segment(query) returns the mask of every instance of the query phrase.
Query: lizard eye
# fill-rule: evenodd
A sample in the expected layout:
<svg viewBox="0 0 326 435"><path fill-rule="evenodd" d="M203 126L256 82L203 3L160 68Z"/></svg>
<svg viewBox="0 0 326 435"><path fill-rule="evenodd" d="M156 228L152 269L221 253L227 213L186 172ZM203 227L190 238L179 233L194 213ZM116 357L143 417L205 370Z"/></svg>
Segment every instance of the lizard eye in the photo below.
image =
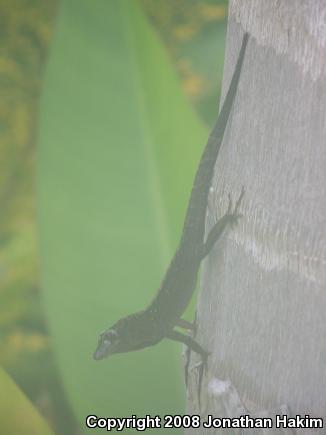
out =
<svg viewBox="0 0 326 435"><path fill-rule="evenodd" d="M118 336L117 332L113 329L102 334L104 335L101 336L103 343L103 344L107 345L111 343L115 342L118 337Z"/></svg>
<svg viewBox="0 0 326 435"><path fill-rule="evenodd" d="M118 338L118 334L116 330L114 329L113 329L109 331L109 335L111 339L115 339Z"/></svg>

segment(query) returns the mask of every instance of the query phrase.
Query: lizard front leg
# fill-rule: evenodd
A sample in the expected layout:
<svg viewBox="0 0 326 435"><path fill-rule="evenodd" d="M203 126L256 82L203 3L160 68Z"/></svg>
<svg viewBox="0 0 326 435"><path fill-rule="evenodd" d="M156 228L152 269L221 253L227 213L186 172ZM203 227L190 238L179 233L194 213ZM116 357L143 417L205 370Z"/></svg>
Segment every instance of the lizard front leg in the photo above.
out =
<svg viewBox="0 0 326 435"><path fill-rule="evenodd" d="M188 321L184 319L181 318L177 321L176 325L184 329L192 331L195 331L196 326L195 324Z"/></svg>
<svg viewBox="0 0 326 435"><path fill-rule="evenodd" d="M207 361L209 353L201 347L202 346L190 336L186 335L174 330L172 330L168 335L167 333L167 338L179 342L184 343L189 349L194 351L200 355L202 359L201 366L200 364L199 368L198 391L197 389L199 408L200 406L200 399L201 391L203 376L204 372L207 367ZM185 373L186 385L188 382L188 373L190 357L190 351L188 357L185 367Z"/></svg>
<svg viewBox="0 0 326 435"><path fill-rule="evenodd" d="M229 202L228 209L224 216L218 220L209 233L205 242L202 249L201 256L202 259L209 254L214 245L220 237L225 229L227 225L231 225L231 227L236 224L238 220L242 215L238 211L240 205L244 194L244 188L242 188L241 193L236 203L234 210L232 212L232 202L230 194L229 197Z"/></svg>

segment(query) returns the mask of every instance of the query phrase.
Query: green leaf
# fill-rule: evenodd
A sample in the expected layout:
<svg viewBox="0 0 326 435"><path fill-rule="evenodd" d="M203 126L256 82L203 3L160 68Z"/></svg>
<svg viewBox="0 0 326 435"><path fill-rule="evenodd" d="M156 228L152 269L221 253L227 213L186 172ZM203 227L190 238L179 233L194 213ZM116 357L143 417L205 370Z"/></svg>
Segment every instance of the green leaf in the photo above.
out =
<svg viewBox="0 0 326 435"><path fill-rule="evenodd" d="M220 94L220 90L222 83L228 2L227 0L207 0L195 1L181 0L177 2L162 0L140 0L144 9L159 31L178 67L178 71L182 78L185 91L203 120L209 125L213 125L216 119Z"/></svg>
<svg viewBox="0 0 326 435"><path fill-rule="evenodd" d="M19 434L30 435L53 435L47 424L29 400L2 368L0 366L0 423L0 432L7 435L15 435Z"/></svg>
<svg viewBox="0 0 326 435"><path fill-rule="evenodd" d="M87 413L102 416L118 416L175 413L183 411L182 370L179 345L165 341L145 351L119 355L97 363L92 358L99 332L109 327L119 318L145 307L156 292L179 237L194 174L206 133L187 103L161 44L139 9L138 2L105 0L66 0L61 3L56 35L49 62L41 110L38 168L38 200L44 301L57 358L67 392L82 427Z"/></svg>

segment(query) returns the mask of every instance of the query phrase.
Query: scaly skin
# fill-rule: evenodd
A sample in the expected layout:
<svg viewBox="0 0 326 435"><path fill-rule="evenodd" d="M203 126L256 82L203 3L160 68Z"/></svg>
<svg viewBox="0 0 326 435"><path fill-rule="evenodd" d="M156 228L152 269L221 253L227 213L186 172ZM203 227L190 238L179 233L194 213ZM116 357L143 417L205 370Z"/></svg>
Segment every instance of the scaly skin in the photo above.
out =
<svg viewBox="0 0 326 435"><path fill-rule="evenodd" d="M243 38L242 44L236 66L228 92L217 120L203 153L196 175L190 198L180 243L178 248L170 264L160 287L154 299L146 309L121 319L100 335L98 345L94 355L95 360L102 359L112 354L138 350L155 344L166 338L185 343L188 347L201 355L203 359L207 359L208 353L191 337L174 330L175 326L184 326L181 316L188 305L195 289L198 272L202 259L206 256L227 225L235 223L240 216L238 210L243 194L242 192L232 213L231 206L231 200L226 214L218 221L204 242L205 225L208 196L214 171L215 163L223 140L224 134L237 90L240 75L248 38L247 32ZM201 374L199 384L199 393L201 382Z"/></svg>

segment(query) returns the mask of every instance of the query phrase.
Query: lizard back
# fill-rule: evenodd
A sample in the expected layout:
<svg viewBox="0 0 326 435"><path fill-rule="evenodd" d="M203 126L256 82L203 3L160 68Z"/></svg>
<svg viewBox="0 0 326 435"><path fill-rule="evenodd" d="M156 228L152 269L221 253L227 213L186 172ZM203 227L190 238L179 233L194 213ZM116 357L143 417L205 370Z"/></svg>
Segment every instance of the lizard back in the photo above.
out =
<svg viewBox="0 0 326 435"><path fill-rule="evenodd" d="M203 153L198 167L190 197L180 242L178 249L170 264L157 294L148 308L153 314L157 313L162 322L173 324L183 313L191 299L195 287L199 267L202 259L201 250L204 243L204 239L207 203L216 160L222 143L225 131L237 89L248 38L247 32L243 38L242 44L233 76L221 110Z"/></svg>

